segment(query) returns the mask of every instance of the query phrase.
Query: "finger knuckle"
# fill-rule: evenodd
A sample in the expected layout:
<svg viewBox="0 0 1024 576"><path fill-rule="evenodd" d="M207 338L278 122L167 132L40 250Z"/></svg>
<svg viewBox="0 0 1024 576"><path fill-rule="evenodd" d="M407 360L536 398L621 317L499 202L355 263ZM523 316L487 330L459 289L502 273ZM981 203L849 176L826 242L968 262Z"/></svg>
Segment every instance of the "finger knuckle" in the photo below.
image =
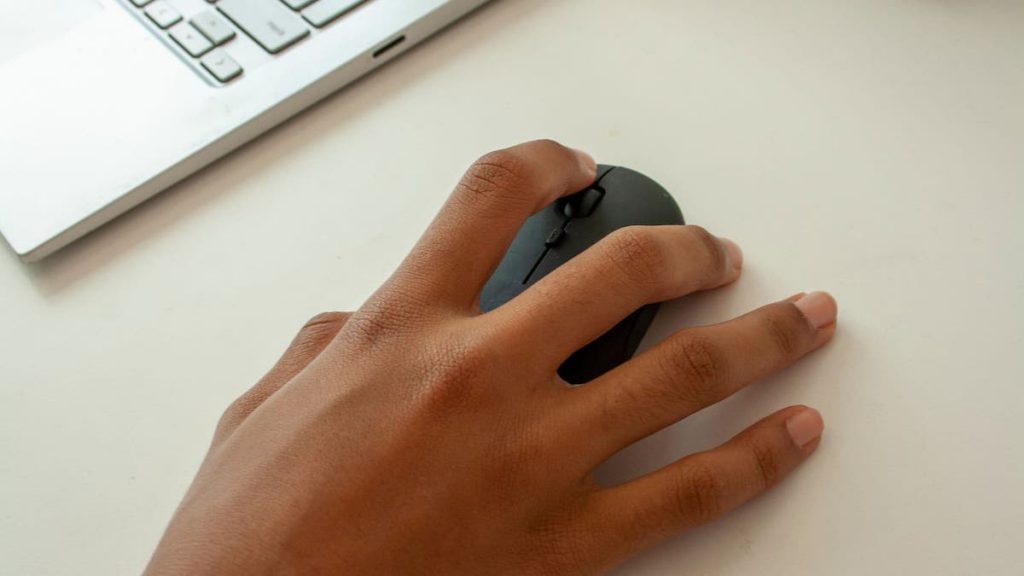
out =
<svg viewBox="0 0 1024 576"><path fill-rule="evenodd" d="M761 442L750 442L748 447L760 487L766 489L775 485L779 480L781 476L782 470L781 462L778 454L772 447Z"/></svg>
<svg viewBox="0 0 1024 576"><path fill-rule="evenodd" d="M705 283L712 282L723 274L727 265L727 255L717 237L701 226L687 225L684 229L693 252L700 262L700 268L703 273L701 280Z"/></svg>
<svg viewBox="0 0 1024 576"><path fill-rule="evenodd" d="M532 149L541 155L552 155L567 152L567 148L557 141L549 138L543 138L531 141L515 148L518 149L528 150Z"/></svg>
<svg viewBox="0 0 1024 576"><path fill-rule="evenodd" d="M235 426L249 416L263 401L263 397L255 392L254 389L249 389L241 395L234 399L222 413L217 425L217 430L224 430Z"/></svg>
<svg viewBox="0 0 1024 576"><path fill-rule="evenodd" d="M720 395L721 382L725 376L725 364L722 350L708 338L700 336L684 336L673 341L666 354L661 355L663 363L662 367L663 377L666 382L674 382L676 393L684 402L699 406L709 405L717 401Z"/></svg>
<svg viewBox="0 0 1024 576"><path fill-rule="evenodd" d="M329 311L318 313L305 322L302 331L319 329L325 326L332 326L344 322L347 317L345 313Z"/></svg>
<svg viewBox="0 0 1024 576"><path fill-rule="evenodd" d="M317 314L308 320L299 331L291 346L303 349L319 349L334 337L347 320L348 315L340 312L323 312Z"/></svg>
<svg viewBox="0 0 1024 576"><path fill-rule="evenodd" d="M501 426L504 438L498 441L492 452L498 455L503 466L490 472L493 477L488 482L494 489L495 493L513 498L521 494L523 485L539 486L550 479L552 470L564 462L564 455L555 450L546 431L537 426L518 423L511 423Z"/></svg>
<svg viewBox="0 0 1024 576"><path fill-rule="evenodd" d="M773 307L762 316L762 328L776 351L784 357L788 358L799 355L806 346L809 340L809 331L807 323L795 305L787 303L782 305Z"/></svg>
<svg viewBox="0 0 1024 576"><path fill-rule="evenodd" d="M681 405L689 404L688 395L680 391L682 380L678 370L672 367L672 360L664 358L654 359L652 368L643 372L641 377L642 385L616 387L614 393L606 395L602 411L602 423L610 431L634 421L661 421L667 412L676 412Z"/></svg>
<svg viewBox="0 0 1024 576"><path fill-rule="evenodd" d="M677 484L674 489L674 503L677 514L682 518L694 524L704 524L720 516L724 510L724 500L726 489L724 477L718 469L709 464L695 462L680 476Z"/></svg>
<svg viewBox="0 0 1024 576"><path fill-rule="evenodd" d="M649 376L644 373L641 377L642 383L648 385L634 385L616 386L607 394L600 395L600 417L597 421L602 434L612 435L638 421L643 422L659 420L667 408L676 405L670 402L676 397L674 393L667 393L666 390L672 390L674 383L662 382L660 372Z"/></svg>
<svg viewBox="0 0 1024 576"><path fill-rule="evenodd" d="M548 452L544 443L533 438L520 436L514 441L508 443L501 451L506 467L501 472L505 482L513 482L518 484L518 476L526 474L528 470L545 467L537 465L546 459Z"/></svg>
<svg viewBox="0 0 1024 576"><path fill-rule="evenodd" d="M435 343L426 355L430 358L423 378L420 391L421 403L431 415L447 415L458 412L463 412L479 407L486 394L486 390L483 384L488 378L493 356L488 347L479 341L469 340L463 337L443 337L435 338Z"/></svg>
<svg viewBox="0 0 1024 576"><path fill-rule="evenodd" d="M368 306L356 313L346 325L346 334L351 342L358 347L363 346L371 346L377 343L388 334L392 327L397 323L396 314L390 306L383 306L368 304Z"/></svg>
<svg viewBox="0 0 1024 576"><path fill-rule="evenodd" d="M631 226L617 230L610 235L606 247L606 254L609 261L619 272L624 281L633 284L656 285L665 269L667 256L663 247L649 227Z"/></svg>
<svg viewBox="0 0 1024 576"><path fill-rule="evenodd" d="M368 301L346 321L344 328L345 335L353 346L358 348L375 345L393 335L407 334L413 326L417 326L428 314L427 307L417 299L408 296L386 285L379 293Z"/></svg>
<svg viewBox="0 0 1024 576"><path fill-rule="evenodd" d="M526 193L533 187L528 184L530 179L527 161L519 154L510 150L501 150L489 153L476 161L467 171L457 187L456 199L478 210L486 210L490 208L499 213L503 207L531 202Z"/></svg>
<svg viewBox="0 0 1024 576"><path fill-rule="evenodd" d="M515 556L522 559L516 573L546 576L582 575L592 573L594 562L592 543L598 538L593 532L593 525L580 516L579 506L571 504L546 513L528 527L529 535L525 542L523 553Z"/></svg>

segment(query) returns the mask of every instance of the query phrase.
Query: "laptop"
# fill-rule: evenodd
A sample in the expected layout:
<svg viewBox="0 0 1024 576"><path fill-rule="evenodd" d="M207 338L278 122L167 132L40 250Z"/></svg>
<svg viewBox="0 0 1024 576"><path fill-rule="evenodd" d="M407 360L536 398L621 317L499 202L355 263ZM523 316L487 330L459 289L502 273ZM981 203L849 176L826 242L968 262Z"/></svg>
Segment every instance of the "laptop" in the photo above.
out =
<svg viewBox="0 0 1024 576"><path fill-rule="evenodd" d="M0 0L0 233L25 262L43 258L398 55L488 0Z"/></svg>

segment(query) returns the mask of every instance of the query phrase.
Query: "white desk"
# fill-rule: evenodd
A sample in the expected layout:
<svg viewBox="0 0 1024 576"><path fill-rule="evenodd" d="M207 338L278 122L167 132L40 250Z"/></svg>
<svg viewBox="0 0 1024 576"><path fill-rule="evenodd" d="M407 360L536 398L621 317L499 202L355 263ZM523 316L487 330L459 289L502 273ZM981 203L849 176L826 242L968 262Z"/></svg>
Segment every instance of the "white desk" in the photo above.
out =
<svg viewBox="0 0 1024 576"><path fill-rule="evenodd" d="M676 194L689 220L739 240L747 252L747 270L738 286L668 306L655 325L655 337L683 325L722 319L802 289L830 288L841 303L841 331L830 347L799 366L629 450L600 472L606 480L621 479L722 439L773 409L798 401L821 408L828 435L813 460L780 489L707 529L686 535L625 566L621 574L851 574L1024 574L1024 527L1024 345L1021 326L1024 321L1024 3L1014 0L959 2L830 1L501 0L440 37L39 266L23 267L7 249L0 253L0 571L14 576L139 573L198 465L221 410L265 370L307 317L323 309L354 309L392 270L428 222L467 163L488 149L544 135L586 148L604 162L625 164L652 175Z"/></svg>

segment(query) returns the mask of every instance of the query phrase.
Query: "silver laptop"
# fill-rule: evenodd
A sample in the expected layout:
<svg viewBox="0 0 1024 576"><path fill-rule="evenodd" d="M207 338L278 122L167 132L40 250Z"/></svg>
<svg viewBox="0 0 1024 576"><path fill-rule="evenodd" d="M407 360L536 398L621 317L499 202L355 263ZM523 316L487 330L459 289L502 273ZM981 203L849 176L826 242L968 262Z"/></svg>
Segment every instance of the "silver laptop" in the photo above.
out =
<svg viewBox="0 0 1024 576"><path fill-rule="evenodd" d="M0 0L0 231L17 254L25 261L40 259L197 170L409 48L480 5L487 0Z"/></svg>

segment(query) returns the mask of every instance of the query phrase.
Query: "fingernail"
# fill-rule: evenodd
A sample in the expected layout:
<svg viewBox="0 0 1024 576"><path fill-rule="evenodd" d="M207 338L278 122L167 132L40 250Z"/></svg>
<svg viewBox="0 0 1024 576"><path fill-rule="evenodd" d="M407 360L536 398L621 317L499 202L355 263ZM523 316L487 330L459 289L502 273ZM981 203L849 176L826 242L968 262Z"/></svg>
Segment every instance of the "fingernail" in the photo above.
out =
<svg viewBox="0 0 1024 576"><path fill-rule="evenodd" d="M741 269L743 262L743 253L740 247L733 241L727 238L720 238L721 241L727 249L730 261L734 269Z"/></svg>
<svg viewBox="0 0 1024 576"><path fill-rule="evenodd" d="M818 291L809 293L796 300L795 305L817 330L834 322L837 316L837 306L835 300L827 293Z"/></svg>
<svg viewBox="0 0 1024 576"><path fill-rule="evenodd" d="M789 435L792 440L799 448L803 448L821 436L824 428L824 422L819 412L810 408L806 408L786 420L786 428Z"/></svg>
<svg viewBox="0 0 1024 576"><path fill-rule="evenodd" d="M596 174L596 162L592 156L586 152L578 149L572 149L576 155L582 169L589 174Z"/></svg>

